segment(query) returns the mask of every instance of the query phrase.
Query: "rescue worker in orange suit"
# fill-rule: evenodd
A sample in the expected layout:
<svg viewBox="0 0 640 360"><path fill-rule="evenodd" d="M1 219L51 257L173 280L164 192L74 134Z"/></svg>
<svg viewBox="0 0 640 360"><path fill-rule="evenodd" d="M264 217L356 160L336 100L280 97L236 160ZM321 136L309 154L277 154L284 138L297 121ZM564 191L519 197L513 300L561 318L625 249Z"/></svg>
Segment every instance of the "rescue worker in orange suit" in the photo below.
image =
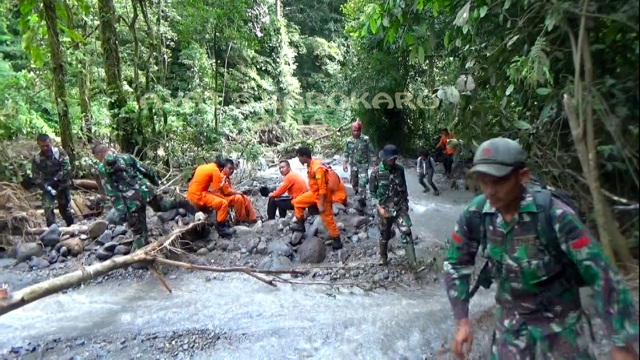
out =
<svg viewBox="0 0 640 360"><path fill-rule="evenodd" d="M290 163L286 160L284 160L279 163L279 171L284 176L283 183L275 190L267 194L268 198L267 213L268 220L275 219L276 211L277 210L281 218L285 218L287 210L294 210L292 200L308 191L309 189L308 185L303 176L296 172L291 170Z"/></svg>
<svg viewBox="0 0 640 360"><path fill-rule="evenodd" d="M328 187L331 191L332 195L332 203L339 203L345 206L347 205L347 197L346 188L344 183L338 174L332 169L328 166L324 165L329 169L328 174Z"/></svg>
<svg viewBox="0 0 640 360"><path fill-rule="evenodd" d="M452 174L453 156L456 150L448 144L448 139L455 139L455 136L449 132L447 128L443 128L441 132L441 139L439 143L438 143L436 147L442 150L444 158L443 159L443 165L445 169L445 177L450 178Z"/></svg>
<svg viewBox="0 0 640 360"><path fill-rule="evenodd" d="M222 173L223 178L222 185L219 190L213 192L215 195L219 196L228 202L228 206L234 209L236 222L255 223L257 220L256 214L252 206L249 198L241 192L232 189L231 178L235 170L235 165L232 159L226 159L224 169Z"/></svg>
<svg viewBox="0 0 640 360"><path fill-rule="evenodd" d="M300 162L307 166L307 172L310 190L297 197L292 201L297 222L291 227L293 231L305 232L304 220L305 209L316 205L320 214L321 219L331 238L333 250L338 250L342 248L342 244L339 231L334 218L332 204L333 203L332 192L329 186L329 175L330 169L320 161L312 158L311 150L306 147L301 147L297 149L296 154Z"/></svg>
<svg viewBox="0 0 640 360"><path fill-rule="evenodd" d="M221 172L224 167L224 162L214 162L201 165L196 168L189 185L187 195L187 199L200 210L205 212L216 211L216 217L218 234L223 237L228 237L233 234L228 221L228 201L208 191L211 186L213 191L219 190L222 186L223 176Z"/></svg>

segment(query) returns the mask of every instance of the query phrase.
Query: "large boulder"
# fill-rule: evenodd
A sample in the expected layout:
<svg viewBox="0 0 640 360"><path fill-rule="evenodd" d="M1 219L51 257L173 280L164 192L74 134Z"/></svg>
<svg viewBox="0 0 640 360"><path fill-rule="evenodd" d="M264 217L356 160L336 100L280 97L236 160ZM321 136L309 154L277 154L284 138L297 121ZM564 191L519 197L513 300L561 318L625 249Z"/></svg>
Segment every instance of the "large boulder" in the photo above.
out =
<svg viewBox="0 0 640 360"><path fill-rule="evenodd" d="M107 229L109 224L105 221L101 220L98 220L91 224L88 229L88 234L91 239L96 239L102 235ZM114 212L116 211L112 209Z"/></svg>
<svg viewBox="0 0 640 360"><path fill-rule="evenodd" d="M108 243L111 242L112 238L113 238L111 230L106 230L100 236L97 241L99 244L103 245Z"/></svg>
<svg viewBox="0 0 640 360"><path fill-rule="evenodd" d="M326 254L324 242L320 238L314 237L304 241L298 249L299 261L302 263L310 263L314 264L321 263L325 258Z"/></svg>
<svg viewBox="0 0 640 360"><path fill-rule="evenodd" d="M57 224L53 224L42 234L40 235L39 240L45 247L52 247L60 242L61 233L59 228Z"/></svg>
<svg viewBox="0 0 640 360"><path fill-rule="evenodd" d="M73 256L77 256L81 254L84 250L84 245L83 241L79 238L72 238L63 241L57 244L54 249L59 252L62 247L66 248L67 253Z"/></svg>
<svg viewBox="0 0 640 360"><path fill-rule="evenodd" d="M292 269L293 265L292 261L288 258L283 256L276 256L274 257L266 257L262 260L260 262L257 267L262 270L282 271L286 271Z"/></svg>
<svg viewBox="0 0 640 360"><path fill-rule="evenodd" d="M37 243L22 242L15 246L15 257L18 263L31 259L31 257L36 256L36 257L42 255L43 249L41 245Z"/></svg>
<svg viewBox="0 0 640 360"><path fill-rule="evenodd" d="M291 245L287 242L285 240L279 239L272 242L268 246L267 251L269 254L273 254L275 256L282 256L289 257L292 253L293 250Z"/></svg>

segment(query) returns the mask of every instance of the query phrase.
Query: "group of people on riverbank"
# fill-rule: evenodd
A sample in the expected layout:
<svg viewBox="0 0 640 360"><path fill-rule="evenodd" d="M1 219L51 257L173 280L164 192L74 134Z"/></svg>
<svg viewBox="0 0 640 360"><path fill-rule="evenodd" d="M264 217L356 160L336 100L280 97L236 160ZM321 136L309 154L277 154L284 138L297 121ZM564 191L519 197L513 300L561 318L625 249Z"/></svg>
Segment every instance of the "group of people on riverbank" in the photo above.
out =
<svg viewBox="0 0 640 360"><path fill-rule="evenodd" d="M446 243L447 253L444 264L446 290L457 326L452 352L462 357L466 345L471 345L474 336L469 323L469 302L475 291L470 285L478 251L487 261L486 272L490 282L496 282L496 326L491 346L492 359L534 359L537 351L548 359L586 359L591 357L578 341L581 334L581 324L586 315L580 302L580 287L589 286L594 289L599 314L605 323L612 342L612 360L638 359L638 355L631 344L639 338L632 297L621 276L571 205L548 189L534 189L528 186L531 174L527 164L527 155L517 142L506 138L493 138L482 143L476 151L471 172L481 185L483 194L477 197L465 208ZM248 197L232 188L230 180L236 165L230 160L197 166L190 182L186 200L167 198L156 191L160 181L150 168L130 155L113 153L106 145L96 144L92 150L100 179L101 193L105 194L118 212L125 214L129 226L135 237L134 246L139 249L147 242L146 205L158 211L182 208L193 214L197 211L214 211L219 235L232 236L228 215L231 207L239 221L256 222L256 215ZM350 179L360 211L367 211L368 196L378 216L380 264L387 265L387 248L393 225L399 229L411 270L419 271L413 244L405 170L398 162L399 153L394 145L389 144L376 154L368 138L361 134L362 124L356 120L344 154L344 171L351 170ZM343 181L331 168L314 157L308 147L299 147L296 153L299 161L307 167L308 184L302 176L294 172L287 161L280 162L279 169L285 180L278 189L260 189L261 193L269 198L267 217L283 216L293 209L296 221L291 230L305 232L305 217L310 214L320 215L331 239L332 249L339 250L343 245L333 215L332 203L346 204L347 196ZM73 223L73 216L68 208L71 179L69 162L63 150L52 147L48 136L42 134L36 138L41 151L33 157L33 180L43 190L43 202L48 226L54 222L53 203L57 199L60 212L67 224ZM426 192L425 176L436 194L440 193L432 180L435 162L428 152L422 151L416 166Z"/></svg>

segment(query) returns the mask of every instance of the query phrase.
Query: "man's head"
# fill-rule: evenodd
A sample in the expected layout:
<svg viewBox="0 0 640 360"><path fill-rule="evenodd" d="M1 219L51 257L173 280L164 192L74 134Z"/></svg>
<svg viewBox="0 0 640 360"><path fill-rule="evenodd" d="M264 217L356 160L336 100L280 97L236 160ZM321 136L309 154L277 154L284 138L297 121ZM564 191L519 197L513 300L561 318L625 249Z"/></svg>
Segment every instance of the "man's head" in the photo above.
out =
<svg viewBox="0 0 640 360"><path fill-rule="evenodd" d="M524 184L528 182L531 176L530 170L526 166L527 154L520 146L518 142L505 138L495 138L486 141L479 146L474 156L473 166L469 173L476 175L485 196L488 199L492 206L498 209L512 205L520 201Z"/></svg>
<svg viewBox="0 0 640 360"><path fill-rule="evenodd" d="M307 147L302 146L304 147L299 147L296 152L296 154L300 162L301 163L307 165L311 162L312 156L311 150Z"/></svg>
<svg viewBox="0 0 640 360"><path fill-rule="evenodd" d="M47 134L39 134L37 137L37 143L39 147L42 154L47 155L52 151L51 141L49 135Z"/></svg>
<svg viewBox="0 0 640 360"><path fill-rule="evenodd" d="M389 144L388 144L379 152L379 156L382 161L387 165L391 166L395 165L398 155L398 151L395 145Z"/></svg>
<svg viewBox="0 0 640 360"><path fill-rule="evenodd" d="M231 159L226 159L224 162L224 171L228 177L231 177L233 174L235 170L235 165L233 160Z"/></svg>
<svg viewBox="0 0 640 360"><path fill-rule="evenodd" d="M357 138L361 135L362 125L360 121L356 119L355 120L351 127L352 136L353 138Z"/></svg>
<svg viewBox="0 0 640 360"><path fill-rule="evenodd" d="M285 160L281 161L280 160L279 167L278 165L280 173L284 176L286 176L291 170L289 161Z"/></svg>
<svg viewBox="0 0 640 360"><path fill-rule="evenodd" d="M94 145L92 149L92 153L95 158L100 161L103 161L105 157L110 151L110 150L106 145L99 143L98 143Z"/></svg>
<svg viewBox="0 0 640 360"><path fill-rule="evenodd" d="M222 171L224 170L225 166L225 162L222 158L218 157L217 156L214 162L219 170Z"/></svg>
<svg viewBox="0 0 640 360"><path fill-rule="evenodd" d="M429 154L429 152L425 149L421 149L419 152L419 156L423 159L427 159L427 158Z"/></svg>
<svg viewBox="0 0 640 360"><path fill-rule="evenodd" d="M441 135L445 136L449 136L450 134L448 129L447 128L443 128L441 131Z"/></svg>

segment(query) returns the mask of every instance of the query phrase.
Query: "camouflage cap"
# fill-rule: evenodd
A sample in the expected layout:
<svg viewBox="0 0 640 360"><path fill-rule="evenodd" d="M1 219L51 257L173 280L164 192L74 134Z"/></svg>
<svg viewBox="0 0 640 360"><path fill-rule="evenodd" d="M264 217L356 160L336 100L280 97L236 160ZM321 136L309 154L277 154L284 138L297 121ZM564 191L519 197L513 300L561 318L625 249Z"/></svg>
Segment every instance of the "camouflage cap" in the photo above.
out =
<svg viewBox="0 0 640 360"><path fill-rule="evenodd" d="M482 143L478 148L474 156L473 162L473 166L470 172L475 173L481 173L497 177L503 177L509 174L516 168L525 166L527 157L526 153L521 147L519 143L513 140L505 138L493 138Z"/></svg>

